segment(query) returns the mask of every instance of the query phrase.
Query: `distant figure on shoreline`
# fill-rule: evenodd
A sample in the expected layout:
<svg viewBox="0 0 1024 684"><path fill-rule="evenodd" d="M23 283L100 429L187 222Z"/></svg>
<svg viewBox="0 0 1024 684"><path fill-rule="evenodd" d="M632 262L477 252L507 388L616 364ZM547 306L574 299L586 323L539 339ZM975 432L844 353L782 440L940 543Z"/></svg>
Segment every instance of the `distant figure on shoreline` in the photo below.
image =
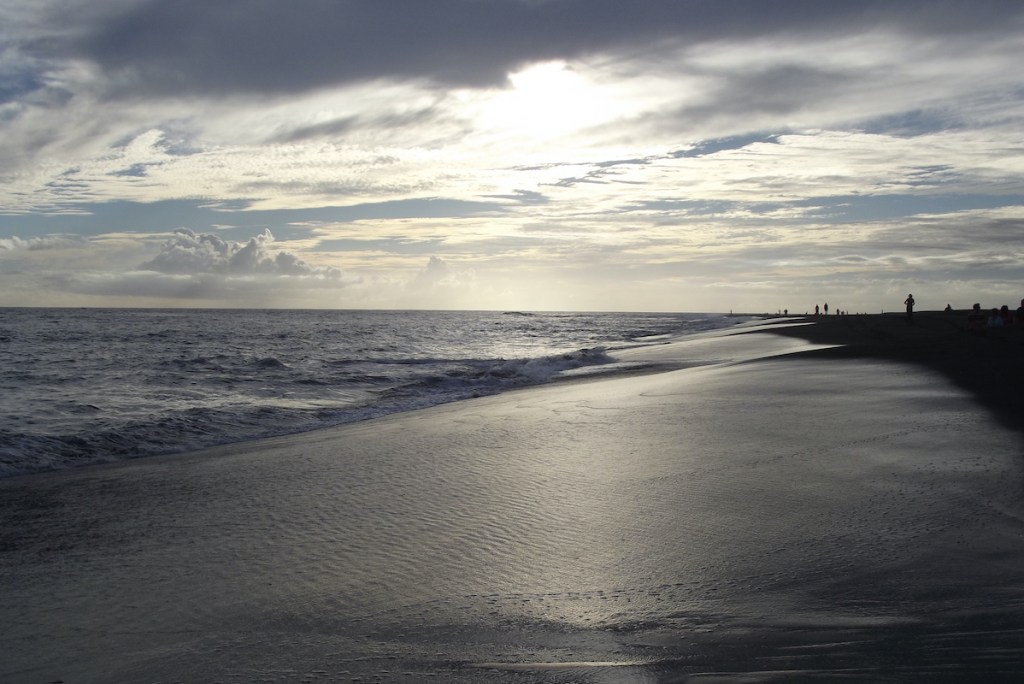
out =
<svg viewBox="0 0 1024 684"><path fill-rule="evenodd" d="M904 303L906 306L906 310L907 322L911 324L913 323L913 309L915 302L914 298L912 294L908 294L908 296Z"/></svg>
<svg viewBox="0 0 1024 684"><path fill-rule="evenodd" d="M824 315L828 316L829 306L826 302L823 307Z"/></svg>
<svg viewBox="0 0 1024 684"><path fill-rule="evenodd" d="M985 318L981 310L980 303L974 303L971 311L968 315L968 329L973 330L979 330L984 328L985 324Z"/></svg>
<svg viewBox="0 0 1024 684"><path fill-rule="evenodd" d="M819 305L816 304L815 307L815 315L816 317L819 316L820 310Z"/></svg>

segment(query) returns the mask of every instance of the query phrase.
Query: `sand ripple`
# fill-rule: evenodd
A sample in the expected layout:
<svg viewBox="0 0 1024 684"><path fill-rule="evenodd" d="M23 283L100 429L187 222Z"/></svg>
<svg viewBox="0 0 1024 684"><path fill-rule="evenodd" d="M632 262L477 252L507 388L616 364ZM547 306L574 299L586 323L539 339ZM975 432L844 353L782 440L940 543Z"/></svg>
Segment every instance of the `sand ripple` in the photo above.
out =
<svg viewBox="0 0 1024 684"><path fill-rule="evenodd" d="M657 681L678 672L711 678L729 672L867 674L912 672L950 678L972 667L998 673L1022 659L1024 605L1016 586L1024 527L1018 444L947 384L892 364L788 362L702 369L510 394L236 450L0 483L0 579L6 589L0 614L17 657L0 669L4 681L109 681L113 680L326 681L355 677L410 680L436 674L451 682L537 676L546 681ZM858 386L872 388L858 401L847 392ZM750 387L774 388L770 399Z"/></svg>

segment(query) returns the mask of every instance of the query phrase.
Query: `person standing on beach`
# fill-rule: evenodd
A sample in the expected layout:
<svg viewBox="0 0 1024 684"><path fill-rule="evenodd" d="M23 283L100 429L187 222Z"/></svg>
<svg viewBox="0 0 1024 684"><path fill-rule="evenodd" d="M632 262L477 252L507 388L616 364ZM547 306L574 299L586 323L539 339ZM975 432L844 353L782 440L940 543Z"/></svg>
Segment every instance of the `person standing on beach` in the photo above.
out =
<svg viewBox="0 0 1024 684"><path fill-rule="evenodd" d="M816 303L815 308L815 314L816 318L818 316L820 312L820 307Z"/></svg>
<svg viewBox="0 0 1024 684"><path fill-rule="evenodd" d="M829 306L826 302L823 307L825 317L826 316L828 315L829 307Z"/></svg>
<svg viewBox="0 0 1024 684"><path fill-rule="evenodd" d="M984 328L986 322L985 317L981 310L980 303L974 303L971 311L968 317L968 330L979 330Z"/></svg>
<svg viewBox="0 0 1024 684"><path fill-rule="evenodd" d="M908 296L904 303L906 307L907 322L913 324L913 309L915 302L914 298L912 294L908 294Z"/></svg>
<svg viewBox="0 0 1024 684"><path fill-rule="evenodd" d="M1000 308L999 312L1000 316L1003 320L1004 326L1009 326L1013 324L1013 315L1010 311L1007 305L1003 304Z"/></svg>

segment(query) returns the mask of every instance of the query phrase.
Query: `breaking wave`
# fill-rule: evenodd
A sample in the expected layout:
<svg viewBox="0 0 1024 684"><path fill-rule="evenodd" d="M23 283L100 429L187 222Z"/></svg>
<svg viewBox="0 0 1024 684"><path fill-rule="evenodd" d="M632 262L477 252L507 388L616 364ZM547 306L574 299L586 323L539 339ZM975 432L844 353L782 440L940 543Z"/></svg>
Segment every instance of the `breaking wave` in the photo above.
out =
<svg viewBox="0 0 1024 684"><path fill-rule="evenodd" d="M595 314L506 312L199 311L6 309L0 334L0 404L0 477L193 450L216 445L311 430L549 382L574 375L612 372L623 366L615 360L616 350L661 343L668 339L738 322L719 316L684 314Z"/></svg>

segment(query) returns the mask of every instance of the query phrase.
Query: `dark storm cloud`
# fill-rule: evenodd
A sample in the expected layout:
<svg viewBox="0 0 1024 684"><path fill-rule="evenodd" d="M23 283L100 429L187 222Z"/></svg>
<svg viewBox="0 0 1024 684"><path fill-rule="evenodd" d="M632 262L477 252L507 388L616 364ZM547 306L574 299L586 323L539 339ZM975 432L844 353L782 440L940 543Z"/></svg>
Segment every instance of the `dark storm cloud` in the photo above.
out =
<svg viewBox="0 0 1024 684"><path fill-rule="evenodd" d="M33 50L53 56L63 54L92 60L107 72L121 94L298 92L325 86L378 79L418 79L441 84L475 86L501 84L510 70L529 62L616 52L634 55L672 45L777 34L791 38L806 35L842 35L866 27L896 27L905 32L937 35L994 29L1011 31L1023 8L1017 0L980 0L972 3L893 0L829 3L818 0L689 0L632 0L307 0L285 3L275 0L150 0L134 4L117 14L94 14L101 20L78 29L70 40L63 35L34 44Z"/></svg>

